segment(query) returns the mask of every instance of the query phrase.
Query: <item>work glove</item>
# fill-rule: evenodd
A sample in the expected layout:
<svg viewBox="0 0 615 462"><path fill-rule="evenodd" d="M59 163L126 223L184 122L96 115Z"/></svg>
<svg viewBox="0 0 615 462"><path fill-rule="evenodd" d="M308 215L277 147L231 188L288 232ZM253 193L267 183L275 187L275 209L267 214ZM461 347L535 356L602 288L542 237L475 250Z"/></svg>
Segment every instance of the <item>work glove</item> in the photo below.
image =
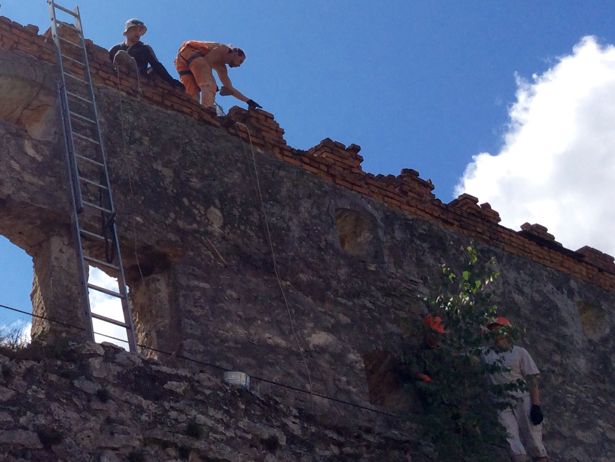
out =
<svg viewBox="0 0 615 462"><path fill-rule="evenodd" d="M247 101L249 111L250 110L255 110L261 108L262 110L262 106L261 106L257 103L251 99Z"/></svg>
<svg viewBox="0 0 615 462"><path fill-rule="evenodd" d="M533 425L538 425L542 423L543 419L543 415L541 409L539 405L532 405L530 412L530 419Z"/></svg>

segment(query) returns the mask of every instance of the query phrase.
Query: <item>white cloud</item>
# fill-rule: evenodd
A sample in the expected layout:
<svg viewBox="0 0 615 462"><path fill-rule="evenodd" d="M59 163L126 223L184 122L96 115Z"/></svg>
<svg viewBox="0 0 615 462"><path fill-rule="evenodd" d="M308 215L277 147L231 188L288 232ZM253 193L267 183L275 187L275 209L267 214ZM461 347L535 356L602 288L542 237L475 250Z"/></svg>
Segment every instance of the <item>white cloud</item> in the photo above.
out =
<svg viewBox="0 0 615 462"><path fill-rule="evenodd" d="M573 250L588 245L615 256L615 236L612 231L615 227L615 126L615 46L600 46L594 37L585 37L574 47L572 54L559 58L554 66L542 75L533 75L531 82L517 77L517 101L509 110L510 122L501 151L495 155L484 153L474 156L456 189L456 194L467 193L478 197L481 202L489 202L500 214L504 226L517 230L523 222L538 223L547 227L557 240Z"/></svg>
<svg viewBox="0 0 615 462"><path fill-rule="evenodd" d="M91 289L89 292L90 303L92 312L112 319L124 321L123 312L120 299ZM128 350L128 344L114 340L106 336L114 337L120 339L127 340L127 334L126 329L100 320L94 319L93 324L96 342L109 342L114 343ZM90 267L88 282L95 285L115 292L119 292L117 279L109 276L97 268Z"/></svg>
<svg viewBox="0 0 615 462"><path fill-rule="evenodd" d="M26 320L19 319L8 324L0 325L0 338L6 338L10 341L23 345L31 343L31 333L32 323L30 320L26 321Z"/></svg>

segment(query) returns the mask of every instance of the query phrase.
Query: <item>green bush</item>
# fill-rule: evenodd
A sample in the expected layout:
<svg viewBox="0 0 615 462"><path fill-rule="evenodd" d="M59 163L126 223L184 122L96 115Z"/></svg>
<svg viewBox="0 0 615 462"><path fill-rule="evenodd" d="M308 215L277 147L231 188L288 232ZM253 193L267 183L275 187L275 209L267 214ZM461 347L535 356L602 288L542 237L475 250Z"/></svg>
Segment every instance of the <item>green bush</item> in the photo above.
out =
<svg viewBox="0 0 615 462"><path fill-rule="evenodd" d="M493 385L487 374L503 371L502 363L486 364L481 360L481 355L494 344L496 334L484 328L496 316L497 308L490 300L492 291L488 288L498 277L493 261L479 265L477 252L469 246L467 261L457 275L449 266L442 266L442 279L432 290L433 295L425 299L428 310L433 320L439 317L444 328L442 333L437 332L422 319L407 326L414 340L403 360L411 372L406 377L406 386L418 395L425 411L417 418L427 437L432 443L439 462L495 462L499 460L500 448L506 447L505 430L497 421L498 410L509 407L513 401L512 391L523 387L522 383L501 386ZM506 332L512 339L518 334L518 327L506 328ZM422 381L418 374L426 374L432 381Z"/></svg>

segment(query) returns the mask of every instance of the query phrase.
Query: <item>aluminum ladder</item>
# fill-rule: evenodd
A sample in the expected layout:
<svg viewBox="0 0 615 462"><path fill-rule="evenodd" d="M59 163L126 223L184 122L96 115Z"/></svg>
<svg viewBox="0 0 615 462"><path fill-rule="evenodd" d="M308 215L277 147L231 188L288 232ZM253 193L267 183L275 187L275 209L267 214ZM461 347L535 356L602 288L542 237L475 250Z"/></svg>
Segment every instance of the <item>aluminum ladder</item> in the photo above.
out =
<svg viewBox="0 0 615 462"><path fill-rule="evenodd" d="M137 345L115 222L116 213L114 208L105 155L79 9L75 7L72 11L58 5L52 0L48 0L52 37L56 47L61 78L58 86L73 209L72 213L73 231L78 263L80 294L86 321L86 331L92 341L95 337L95 324L106 323L125 330L129 351L137 352ZM92 312L90 295L95 293L104 294L121 300L123 320ZM90 264L117 277L119 291L115 291L89 283L88 274ZM58 16L70 18L66 21L59 20Z"/></svg>

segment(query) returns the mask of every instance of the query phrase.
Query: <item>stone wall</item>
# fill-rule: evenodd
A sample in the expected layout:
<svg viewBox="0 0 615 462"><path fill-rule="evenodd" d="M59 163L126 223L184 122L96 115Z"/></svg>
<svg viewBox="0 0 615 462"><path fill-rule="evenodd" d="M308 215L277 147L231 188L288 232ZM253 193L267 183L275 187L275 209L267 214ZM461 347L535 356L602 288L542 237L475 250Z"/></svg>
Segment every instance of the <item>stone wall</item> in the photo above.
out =
<svg viewBox="0 0 615 462"><path fill-rule="evenodd" d="M209 461L224 462L257 461L267 462L284 461L348 460L405 462L426 460L416 450L417 442L412 427L394 419L387 423L385 419L359 425L341 425L340 419L316 417L302 410L287 407L271 396L261 396L256 382L250 392L224 384L220 376L165 367L156 361L141 359L114 346L90 344L26 352L0 351L0 462L42 462L53 461L106 462Z"/></svg>
<svg viewBox="0 0 615 462"><path fill-rule="evenodd" d="M613 344L615 270L612 257L586 247L574 252L559 245L543 226L525 224L519 233L498 225L498 213L467 194L445 205L431 195L432 185L410 169L397 176L374 176L361 171L358 145L345 146L328 140L305 152L289 148L271 114L232 109L227 117L219 119L161 81L142 82L143 98L139 98L136 83L120 73L123 90L104 50L90 43L89 48L118 218L119 233L139 344L228 369L238 369L277 382L365 406L375 403L396 407L409 404L381 398L401 393L389 369L374 367L374 358L396 358L402 353L402 318L416 316L423 310L419 298L428 292L429 280L439 277L441 263L459 267L469 244L477 248L482 259L494 258L502 275L494 289L502 314L528 328L524 340L542 371L546 445L557 460L608 461L615 457L615 429L612 425L615 358ZM75 295L74 267L70 260L67 178L54 90L57 73L52 46L34 30L0 17L0 232L33 256L36 272L33 299L35 313L79 323L82 313ZM279 390L263 382L261 392L275 394L282 402L305 408L307 395ZM34 330L52 335L77 332L38 320ZM331 400L318 403L321 412L336 413ZM348 419L363 419L362 412L343 410Z"/></svg>
<svg viewBox="0 0 615 462"><path fill-rule="evenodd" d="M118 75L108 60L108 51L87 40L92 79L96 84L116 88L120 86L125 94L141 97L144 102L187 115L208 125L225 128L228 132L247 141L249 128L253 144L278 158L336 184L360 193L416 217L426 218L454 231L513 254L519 255L600 286L609 291L615 290L615 265L613 257L587 246L575 252L563 248L542 225L525 223L519 233L498 225L500 215L486 203L478 205L478 198L465 194L445 205L431 193L434 187L429 180L422 180L414 169L404 169L399 176L372 175L361 170L360 147L354 144L347 147L328 138L306 152L288 147L283 137L284 132L274 120L272 115L264 111L247 114L237 108L231 111L228 118L217 118L184 94L159 81L153 85L146 80L139 93L136 78L126 74ZM0 48L27 53L39 61L54 64L56 59L53 43L48 39L49 31L42 36L38 35L38 28L30 25L25 27L0 16ZM28 126L31 133L37 130L32 127L32 118L43 119L47 113L32 102L21 120L15 115L14 104L6 107L2 119L16 121L17 125ZM65 68L77 76L83 75L82 67L67 61ZM5 85L12 97L22 98ZM70 36L70 31L60 28L63 33Z"/></svg>

